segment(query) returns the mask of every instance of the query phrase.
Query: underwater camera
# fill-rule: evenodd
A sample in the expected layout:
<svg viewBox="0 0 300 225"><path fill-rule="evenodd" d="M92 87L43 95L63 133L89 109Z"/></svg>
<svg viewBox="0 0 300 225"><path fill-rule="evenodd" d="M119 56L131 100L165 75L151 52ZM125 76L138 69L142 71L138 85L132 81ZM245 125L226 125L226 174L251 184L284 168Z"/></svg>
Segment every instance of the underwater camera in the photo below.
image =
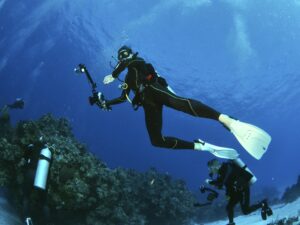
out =
<svg viewBox="0 0 300 225"><path fill-rule="evenodd" d="M204 194L204 193L208 192L207 199L207 201L211 202L217 198L218 198L219 194L214 190L210 188L206 187L204 185L200 187L200 192Z"/></svg>
<svg viewBox="0 0 300 225"><path fill-rule="evenodd" d="M203 184L200 188L199 187L201 193L203 194L208 192L207 199L206 197L207 202L203 203L199 203L199 202L193 204L195 208L196 207L202 207L211 205L216 198L218 198L219 194L214 190L204 186Z"/></svg>

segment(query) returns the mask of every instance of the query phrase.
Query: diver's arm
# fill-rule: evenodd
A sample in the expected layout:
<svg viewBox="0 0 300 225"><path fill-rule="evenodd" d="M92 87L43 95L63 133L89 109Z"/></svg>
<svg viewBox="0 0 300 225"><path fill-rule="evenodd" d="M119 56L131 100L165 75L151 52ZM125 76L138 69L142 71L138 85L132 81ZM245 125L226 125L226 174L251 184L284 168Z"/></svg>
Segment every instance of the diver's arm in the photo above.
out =
<svg viewBox="0 0 300 225"><path fill-rule="evenodd" d="M123 71L124 71L126 67L126 63L124 62L119 62L116 66L113 72L112 73L112 77L114 78L118 78L119 74Z"/></svg>
<svg viewBox="0 0 300 225"><path fill-rule="evenodd" d="M109 106L119 104L125 102L127 99L127 97L130 91L130 89L125 89L127 90L123 90L121 96L117 98L110 100L106 100L106 105Z"/></svg>
<svg viewBox="0 0 300 225"><path fill-rule="evenodd" d="M218 177L217 179L209 181L209 184L218 188L221 189L223 185L223 183L218 180Z"/></svg>
<svg viewBox="0 0 300 225"><path fill-rule="evenodd" d="M127 66L125 62L119 62L112 73L113 74L106 75L103 80L103 83L106 85L113 82L117 77L118 79L119 74L124 70L125 70L126 66Z"/></svg>

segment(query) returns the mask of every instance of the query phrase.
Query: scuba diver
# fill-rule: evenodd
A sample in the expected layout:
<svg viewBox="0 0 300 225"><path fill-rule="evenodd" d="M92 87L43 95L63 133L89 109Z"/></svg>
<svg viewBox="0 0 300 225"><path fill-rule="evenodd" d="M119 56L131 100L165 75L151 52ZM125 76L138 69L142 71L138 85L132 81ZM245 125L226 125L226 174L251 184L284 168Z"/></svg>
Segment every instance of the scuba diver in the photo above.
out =
<svg viewBox="0 0 300 225"><path fill-rule="evenodd" d="M104 77L103 83L108 84L119 78L119 74L127 68L128 71L124 81L121 86L123 90L120 97L110 100L106 100L101 92L93 93L93 97L90 97L90 104L95 103L105 110L111 110L111 106L117 104L125 102L127 100L132 103L135 110L140 106L144 108L146 126L150 139L152 145L158 147L173 149L191 149L201 151L207 151L213 154L217 157L229 159L235 159L239 155L235 149L216 146L203 141L199 139L193 142L179 139L174 137L170 137L162 135L162 130L163 116L162 118L163 105L196 117L206 118L218 121L226 128L231 131L246 150L255 158L260 159L266 151L271 139L267 133L258 127L233 119L227 115L223 114L199 101L193 99L177 96L168 85L166 80L160 76L150 63L148 63L135 52L127 46L122 46L118 51L118 63L111 74ZM129 95L130 91L133 91L135 96L131 102Z"/></svg>
<svg viewBox="0 0 300 225"><path fill-rule="evenodd" d="M3 137L7 137L7 138L11 135L8 135L12 132L11 130L10 119L9 110L12 109L23 109L25 104L23 100L24 99L18 98L11 104L7 104L3 106L0 110L0 136Z"/></svg>
<svg viewBox="0 0 300 225"><path fill-rule="evenodd" d="M16 100L11 104L7 104L2 107L2 109L0 109L1 116L0 117L1 122L2 120L5 121L9 120L9 109L22 109L24 108L24 104L25 104L23 99L21 98L16 98Z"/></svg>
<svg viewBox="0 0 300 225"><path fill-rule="evenodd" d="M261 215L263 220L267 220L267 216L271 216L273 214L272 210L268 205L267 200L265 199L258 203L250 206L250 186L253 181L252 179L254 175L252 173L249 169L247 169L245 163L242 168L238 160L228 160L228 162L224 162L221 164L217 159L213 159L208 162L208 167L210 172L210 176L212 179L214 175L217 175L217 178L213 180L211 179L206 179L206 183L221 189L225 186L226 191L226 195L228 199L228 203L226 209L229 221L228 225L235 225L234 220L234 208L236 204L240 203L241 208L243 213L247 215L261 208Z"/></svg>
<svg viewBox="0 0 300 225"><path fill-rule="evenodd" d="M22 109L24 108L24 104L25 104L23 99L21 98L17 98L12 104L8 104L7 107L9 107L11 109Z"/></svg>
<svg viewBox="0 0 300 225"><path fill-rule="evenodd" d="M48 225L50 221L50 211L47 205L47 182L49 175L49 170L50 168L52 155L51 148L48 148L41 136L36 142L29 145L25 148L25 152L24 157L25 161L24 170L23 197L22 205L23 209L23 214L22 216L24 220L26 225Z"/></svg>

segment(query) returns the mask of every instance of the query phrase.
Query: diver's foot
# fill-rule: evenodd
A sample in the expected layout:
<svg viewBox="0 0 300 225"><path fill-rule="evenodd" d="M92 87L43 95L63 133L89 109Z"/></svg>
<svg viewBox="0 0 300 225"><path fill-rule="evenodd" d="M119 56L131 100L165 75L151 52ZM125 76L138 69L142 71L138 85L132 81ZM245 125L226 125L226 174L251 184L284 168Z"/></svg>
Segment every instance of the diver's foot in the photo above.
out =
<svg viewBox="0 0 300 225"><path fill-rule="evenodd" d="M223 125L224 126L229 130L231 130L231 124L235 121L237 120L235 119L234 119L227 115L223 114L221 114L218 119L220 123L221 122Z"/></svg>
<svg viewBox="0 0 300 225"><path fill-rule="evenodd" d="M194 141L194 149L196 150L203 151L207 151L211 153L215 151L211 146L211 145L207 143L200 139L198 139Z"/></svg>
<svg viewBox="0 0 300 225"><path fill-rule="evenodd" d="M231 222L226 225L235 225L235 223L233 222Z"/></svg>
<svg viewBox="0 0 300 225"><path fill-rule="evenodd" d="M271 208L269 206L269 209L268 207L266 211L267 215L268 216L272 216L273 214L273 212Z"/></svg>
<svg viewBox="0 0 300 225"><path fill-rule="evenodd" d="M267 218L267 214L265 210L263 208L261 211L261 216L262 220L266 220Z"/></svg>
<svg viewBox="0 0 300 225"><path fill-rule="evenodd" d="M203 141L204 140L199 139L194 142L194 149L200 151L205 151L209 152L217 157L227 159L236 159L239 155L237 151L235 149L224 147L213 145Z"/></svg>
<svg viewBox="0 0 300 225"><path fill-rule="evenodd" d="M267 200L268 199L266 199L262 201L262 207L261 216L263 220L266 220L267 218L267 216L271 216L273 215L273 211L272 210L269 206Z"/></svg>
<svg viewBox="0 0 300 225"><path fill-rule="evenodd" d="M261 202L261 207L262 209L266 209L269 208L268 201L267 199L263 199Z"/></svg>

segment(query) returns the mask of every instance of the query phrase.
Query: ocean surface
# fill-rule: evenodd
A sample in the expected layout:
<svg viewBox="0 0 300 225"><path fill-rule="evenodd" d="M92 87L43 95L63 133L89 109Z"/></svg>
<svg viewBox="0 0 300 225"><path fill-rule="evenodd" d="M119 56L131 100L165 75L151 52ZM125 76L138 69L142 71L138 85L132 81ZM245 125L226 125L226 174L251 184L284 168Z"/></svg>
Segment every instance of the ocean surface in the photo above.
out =
<svg viewBox="0 0 300 225"><path fill-rule="evenodd" d="M213 157L210 154L190 151L172 151L151 146L145 126L143 110L134 111L129 103L114 106L112 112L104 112L96 107L91 107L88 102L91 91L85 77L75 74L73 70L78 63L85 63L98 85L98 89L109 99L120 96L119 81L107 86L102 85L103 77L112 71L110 64L116 63L112 57L123 44L129 45L142 57L153 64L156 69L169 83L178 95L197 99L221 111L241 120L254 124L266 130L272 137L272 142L266 155L259 162L250 156L240 146L233 136L217 122L193 117L167 108L164 111L163 134L182 138L190 141L200 138L214 144L236 148L241 156L258 178L256 185L257 189L264 187L274 187L281 191L287 186L295 183L300 171L299 155L300 95L300 0L221 0L217 1L209 0L120 0L116 1L108 0L52 0L36 1L0 0L0 106L12 102L18 97L22 97L26 101L24 110L11 112L12 123L21 120L36 119L47 113L51 113L58 117L65 117L70 121L77 138L88 146L90 151L94 153L111 167L133 168L139 171L145 171L152 167L186 181L191 190L196 190L207 177L206 162Z"/></svg>

